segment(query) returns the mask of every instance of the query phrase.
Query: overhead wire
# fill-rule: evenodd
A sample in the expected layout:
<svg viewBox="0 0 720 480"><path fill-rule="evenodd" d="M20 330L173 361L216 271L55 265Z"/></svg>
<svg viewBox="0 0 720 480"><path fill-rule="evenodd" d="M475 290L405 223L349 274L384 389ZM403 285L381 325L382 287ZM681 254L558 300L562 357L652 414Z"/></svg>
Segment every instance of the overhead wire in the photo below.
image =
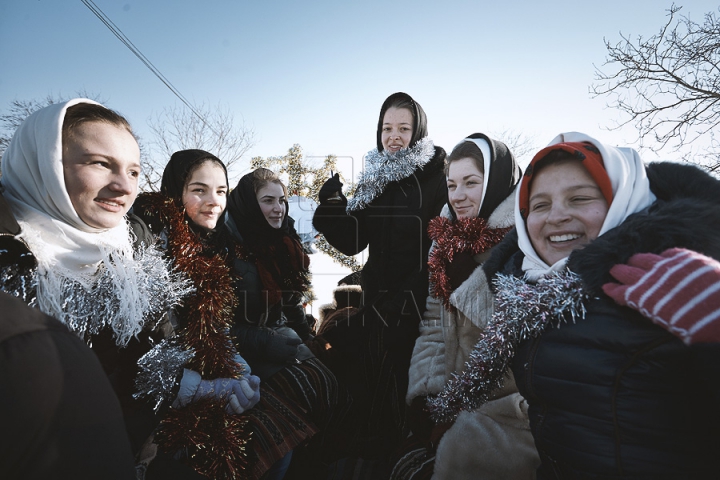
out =
<svg viewBox="0 0 720 480"><path fill-rule="evenodd" d="M214 132L213 128L182 94L136 46L132 42L92 0L81 0L84 5L131 51L169 90L187 106L189 110L199 118L208 128Z"/></svg>

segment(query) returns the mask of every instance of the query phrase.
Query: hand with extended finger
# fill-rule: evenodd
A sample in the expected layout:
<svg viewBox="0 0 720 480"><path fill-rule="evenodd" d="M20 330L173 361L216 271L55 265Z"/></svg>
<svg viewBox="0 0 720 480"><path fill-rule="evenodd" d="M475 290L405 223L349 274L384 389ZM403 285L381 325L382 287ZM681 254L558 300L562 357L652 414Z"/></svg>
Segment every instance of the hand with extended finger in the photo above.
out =
<svg viewBox="0 0 720 480"><path fill-rule="evenodd" d="M319 191L318 198L320 203L341 203L348 201L342 193L343 184L340 180L337 172L325 182Z"/></svg>
<svg viewBox="0 0 720 480"><path fill-rule="evenodd" d="M661 255L649 254L636 254L629 259L627 264L614 265L609 273L621 283L608 283L602 286L604 292L619 304L635 309L654 322L683 340L686 344L716 342L720 341L720 262L696 252L678 248L665 250Z"/></svg>

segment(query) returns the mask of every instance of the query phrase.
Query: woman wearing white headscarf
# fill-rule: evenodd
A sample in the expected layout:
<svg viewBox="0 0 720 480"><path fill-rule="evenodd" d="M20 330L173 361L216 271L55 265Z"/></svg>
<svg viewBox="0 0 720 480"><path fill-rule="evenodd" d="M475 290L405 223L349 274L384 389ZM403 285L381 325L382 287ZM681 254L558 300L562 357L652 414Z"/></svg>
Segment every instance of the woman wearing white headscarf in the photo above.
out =
<svg viewBox="0 0 720 480"><path fill-rule="evenodd" d="M138 372L138 359L173 329L163 322L164 314L189 290L184 281L171 274L160 252L150 246L150 233L142 222L126 215L137 195L140 170L139 147L126 120L116 113L90 100L76 99L46 107L30 115L18 128L2 158L2 195L0 201L0 288L59 320L90 345L97 355L120 401L133 450L137 452L154 427L156 419L150 404L133 398L135 377ZM168 362L160 362L156 373L171 387L175 379ZM181 368L182 358L177 356L176 371Z"/></svg>
<svg viewBox="0 0 720 480"><path fill-rule="evenodd" d="M607 146L581 133L562 134L534 157L520 184L515 207L517 234L507 236L483 267L494 286L496 297L494 317L469 358L468 374L454 380L431 405L437 418L452 418L459 411L486 402L488 393L502 381L502 372L510 364L519 390L529 403L530 425L542 463L537 478L608 479L646 479L711 478L716 472L715 462L720 449L717 432L720 421L716 405L720 397L717 379L720 372L720 344L698 343L687 347L676 331L654 324L638 312L617 304L604 295L602 285L612 281L611 269L639 253L659 254L676 247L694 250L716 259L720 258L720 183L696 167L666 162L644 165L634 150Z"/></svg>

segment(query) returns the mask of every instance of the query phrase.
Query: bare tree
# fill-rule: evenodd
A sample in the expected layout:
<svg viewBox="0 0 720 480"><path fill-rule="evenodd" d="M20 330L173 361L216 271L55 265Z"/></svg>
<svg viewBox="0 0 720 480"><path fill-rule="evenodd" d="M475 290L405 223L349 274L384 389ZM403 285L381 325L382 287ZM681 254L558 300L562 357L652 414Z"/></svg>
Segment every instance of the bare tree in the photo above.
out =
<svg viewBox="0 0 720 480"><path fill-rule="evenodd" d="M493 132L491 136L503 142L513 154L519 165L529 165L532 155L538 151L537 141L535 137L509 128L498 132Z"/></svg>
<svg viewBox="0 0 720 480"><path fill-rule="evenodd" d="M612 98L609 105L628 115L629 119L617 123L612 129L618 129L633 123L638 132L638 144L657 152L667 147L679 151L707 141L704 152L691 160L696 162L704 158L711 169L720 169L720 153L712 135L720 120L720 19L715 12L705 13L703 23L697 23L679 13L682 7L672 5L668 12L666 23L658 33L646 39L638 37L636 43L628 36L620 35L622 40L615 44L605 41L608 54L603 70L596 67L595 83L589 89L594 96L608 96Z"/></svg>
<svg viewBox="0 0 720 480"><path fill-rule="evenodd" d="M166 108L149 119L148 123L152 137L147 141L148 149L143 174L143 190L158 190L164 168L171 155L178 150L191 149L201 149L212 153L224 161L230 171L238 167L243 156L254 144L254 132L243 124L237 125L233 113L226 107L220 105L213 107L203 104L191 110L184 105Z"/></svg>

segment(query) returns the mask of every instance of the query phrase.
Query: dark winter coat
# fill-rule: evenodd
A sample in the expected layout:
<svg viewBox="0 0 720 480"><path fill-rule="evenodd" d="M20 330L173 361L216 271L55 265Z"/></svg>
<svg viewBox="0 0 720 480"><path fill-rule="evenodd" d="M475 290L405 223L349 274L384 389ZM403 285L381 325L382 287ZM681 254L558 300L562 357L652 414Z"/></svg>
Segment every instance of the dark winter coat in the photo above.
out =
<svg viewBox="0 0 720 480"><path fill-rule="evenodd" d="M97 358L79 338L58 321L26 305L15 297L0 292L0 309L3 313L0 317L0 423L2 427L0 438L0 478L13 479L135 479L134 462L119 403Z"/></svg>
<svg viewBox="0 0 720 480"><path fill-rule="evenodd" d="M363 291L363 303L366 307L371 305L381 313L396 316L403 308L419 321L421 315L425 308L424 302L428 289L427 257L431 242L426 231L429 221L440 213L447 200L446 178L443 171L446 154L442 148L435 146L435 155L426 165L407 178L389 183L383 193L373 200L368 207L346 214L344 205L326 203L317 206L312 223L325 237L330 244L346 255L354 255L369 247L367 261L362 269L361 284Z"/></svg>
<svg viewBox="0 0 720 480"><path fill-rule="evenodd" d="M304 361L314 356L306 345L301 343L310 338L311 328L306 319L301 292L283 291L281 302L271 306L267 300L266 289L261 280L251 253L249 257L237 257L232 260L231 266L233 270L234 282L233 286L238 300L234 322L231 332L238 350L249 363L253 373L262 379L266 379L287 366L289 361ZM298 345L297 352L293 359L289 359L280 352L272 348L273 338L279 336L294 338ZM232 219L229 215L225 225L235 241L242 244L242 237L235 227Z"/></svg>
<svg viewBox="0 0 720 480"><path fill-rule="evenodd" d="M720 183L694 166L658 162L647 167L651 189L658 199L649 208L629 217L621 224L570 256L567 267L581 276L584 285L591 295L585 319L547 330L537 338L521 343L512 364L516 382L521 394L528 400L531 428L542 462L538 478L565 479L693 479L716 478L717 474L716 460L720 450L720 344L700 344L688 347L678 339L633 310L619 306L602 293L601 285L611 280L609 268L640 252L660 253L670 247L685 247L720 260ZM484 267L490 278L498 271L521 276L522 252L518 251L517 236L512 234L500 244Z"/></svg>

